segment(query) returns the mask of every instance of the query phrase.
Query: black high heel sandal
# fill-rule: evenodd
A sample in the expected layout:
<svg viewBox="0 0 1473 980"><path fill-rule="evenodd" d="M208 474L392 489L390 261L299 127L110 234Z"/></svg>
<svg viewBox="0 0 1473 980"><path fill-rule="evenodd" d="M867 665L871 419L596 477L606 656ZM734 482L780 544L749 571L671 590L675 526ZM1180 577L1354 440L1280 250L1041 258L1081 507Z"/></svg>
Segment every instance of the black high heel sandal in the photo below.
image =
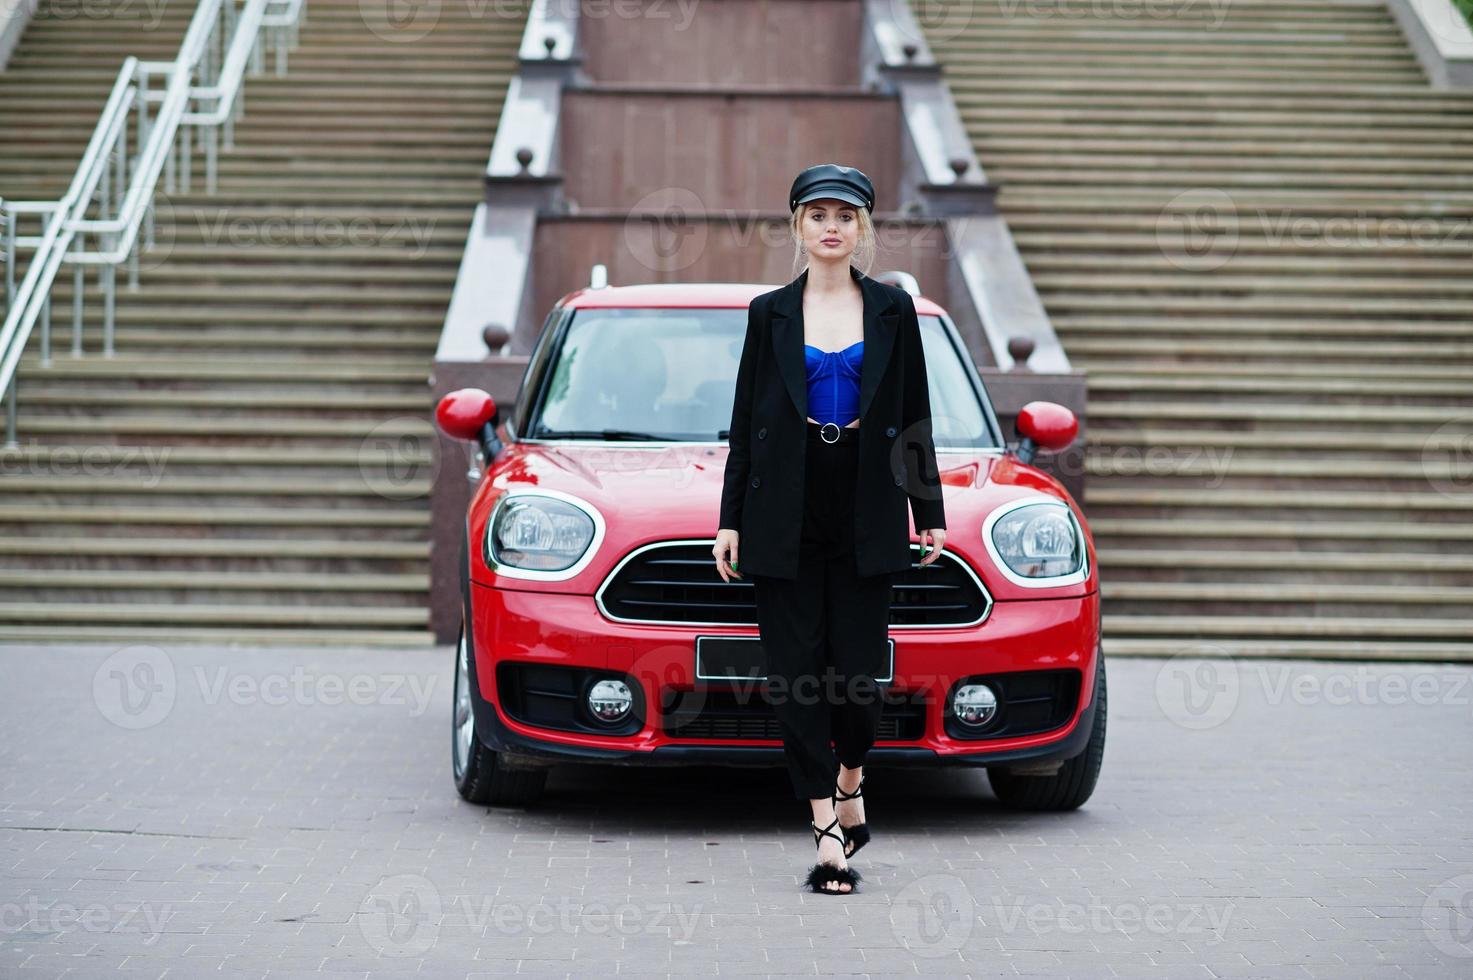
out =
<svg viewBox="0 0 1473 980"><path fill-rule="evenodd" d="M809 870L805 883L812 892L832 895L848 895L858 891L858 883L863 880L862 875L855 869L849 867L841 868L835 865L819 861ZM837 817L821 831L815 821L810 821L815 837L815 845L819 847L823 836L830 836L839 841L842 849L846 845L843 836L832 832L832 828L839 825ZM831 883L849 884L850 891L824 887Z"/></svg>
<svg viewBox="0 0 1473 980"><path fill-rule="evenodd" d="M864 821L850 827L844 827L841 823L841 829L848 841L854 844L852 849L846 851L846 860L851 857L866 844L870 841L871 835ZM865 777L863 774L860 782L852 793L848 793L836 787L836 792L832 797L833 803L862 797L862 788Z"/></svg>

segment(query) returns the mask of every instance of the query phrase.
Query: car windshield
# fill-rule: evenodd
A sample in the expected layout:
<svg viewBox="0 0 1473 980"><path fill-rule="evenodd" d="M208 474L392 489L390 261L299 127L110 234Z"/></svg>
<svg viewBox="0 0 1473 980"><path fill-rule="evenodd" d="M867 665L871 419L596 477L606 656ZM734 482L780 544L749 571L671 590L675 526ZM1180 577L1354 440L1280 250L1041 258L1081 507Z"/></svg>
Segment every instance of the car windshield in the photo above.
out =
<svg viewBox="0 0 1473 980"><path fill-rule="evenodd" d="M537 409L531 438L567 438L725 442L730 423L736 376L746 329L747 308L596 309L576 310L555 356ZM938 448L983 448L997 445L964 365L938 316L919 316L931 390L934 435Z"/></svg>

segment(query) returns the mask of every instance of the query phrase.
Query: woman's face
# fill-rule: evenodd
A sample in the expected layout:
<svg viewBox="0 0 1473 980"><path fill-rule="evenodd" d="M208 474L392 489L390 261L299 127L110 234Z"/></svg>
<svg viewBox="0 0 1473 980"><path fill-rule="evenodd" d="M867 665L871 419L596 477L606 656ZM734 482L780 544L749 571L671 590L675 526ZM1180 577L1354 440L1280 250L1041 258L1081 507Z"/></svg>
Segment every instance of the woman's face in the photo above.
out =
<svg viewBox="0 0 1473 980"><path fill-rule="evenodd" d="M836 199L818 199L805 204L806 210L801 224L802 240L809 254L815 257L838 260L851 254L858 244L859 220L856 206Z"/></svg>

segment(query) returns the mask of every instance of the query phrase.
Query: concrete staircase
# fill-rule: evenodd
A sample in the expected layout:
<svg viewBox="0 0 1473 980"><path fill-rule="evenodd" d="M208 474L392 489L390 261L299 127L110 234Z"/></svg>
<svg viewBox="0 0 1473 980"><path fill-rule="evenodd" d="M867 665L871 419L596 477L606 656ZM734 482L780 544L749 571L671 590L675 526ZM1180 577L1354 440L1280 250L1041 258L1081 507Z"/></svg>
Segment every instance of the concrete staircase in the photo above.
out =
<svg viewBox="0 0 1473 980"><path fill-rule="evenodd" d="M1004 185L999 201L1071 359L1090 374L1088 502L1103 571L1106 651L1173 654L1215 646L1233 654L1473 659L1473 201L1473 95L1432 91L1380 0L1244 0L1230 5L1186 5L1161 18L1147 5L1047 5L980 2L927 22L928 31L988 174Z"/></svg>
<svg viewBox="0 0 1473 980"><path fill-rule="evenodd" d="M357 0L313 0L287 75L248 77L235 149L221 154L219 191L205 194L202 155L196 151L193 189L161 198L156 248L144 254L141 290L119 289L117 356L102 357L101 300L89 280L84 358L70 357L70 270L54 293L54 364L38 364L35 339L20 371L19 450L0 453L0 639L196 640L427 644L428 487L437 460L428 415L427 376L524 22L505 5L436 5L436 19L379 24ZM194 6L175 2L160 9L160 19L76 17L76 4L42 6L0 80L0 194L12 199L55 199L67 185L123 56L172 59Z"/></svg>

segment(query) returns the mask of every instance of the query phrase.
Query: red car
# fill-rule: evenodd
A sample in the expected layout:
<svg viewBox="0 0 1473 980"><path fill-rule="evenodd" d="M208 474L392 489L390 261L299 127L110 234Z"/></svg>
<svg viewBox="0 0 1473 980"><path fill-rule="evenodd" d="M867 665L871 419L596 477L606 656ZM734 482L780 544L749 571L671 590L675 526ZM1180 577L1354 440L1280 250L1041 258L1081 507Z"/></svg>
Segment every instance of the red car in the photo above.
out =
<svg viewBox="0 0 1473 980"><path fill-rule="evenodd" d="M706 283L584 288L564 296L548 317L509 418L478 388L453 391L437 405L437 423L449 436L478 442L486 465L468 508L461 564L464 623L457 657L452 772L461 796L479 804L525 805L540 796L550 766L562 761L639 765L783 765L780 731L762 693L763 665L750 582L719 577L713 554L735 382L750 300L771 285ZM1003 804L1030 809L1074 809L1091 795L1101 766L1106 726L1106 682L1100 642L1099 586L1093 543L1082 512L1060 482L1029 463L1038 448L1063 449L1078 433L1072 412L1052 402L1031 402L1018 416L1019 445L1008 448L983 383L954 325L941 307L915 294L930 384L934 438L944 485L948 537L939 560L894 576L887 698L869 765L880 766L982 765ZM916 293L910 276L889 273L883 278Z"/></svg>

